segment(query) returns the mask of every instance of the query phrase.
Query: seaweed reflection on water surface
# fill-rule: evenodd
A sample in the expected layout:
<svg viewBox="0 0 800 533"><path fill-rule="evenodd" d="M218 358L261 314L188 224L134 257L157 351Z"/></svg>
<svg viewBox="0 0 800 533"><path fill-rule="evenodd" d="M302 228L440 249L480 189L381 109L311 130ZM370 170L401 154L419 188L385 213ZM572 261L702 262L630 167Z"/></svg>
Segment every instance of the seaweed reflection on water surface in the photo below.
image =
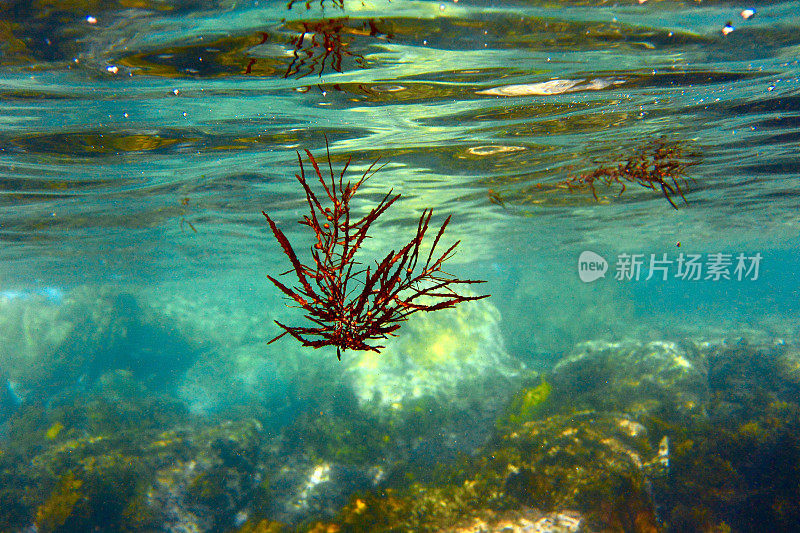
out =
<svg viewBox="0 0 800 533"><path fill-rule="evenodd" d="M599 185L608 191L619 190L613 195L617 198L621 197L631 184L660 193L674 209L679 209L674 197L678 196L686 205L690 205L685 195L688 191L689 183L696 181L686 173L689 168L699 163L700 153L686 150L685 142L667 140L662 137L642 144L626 157L617 160L617 162L600 164L594 168L555 182L547 183L540 182L512 194L503 194L499 191L491 188L486 191L489 202L506 208L509 203L529 203L540 204L553 202L545 199L544 195L557 195L565 191L576 194L591 194L591 199L596 202L607 201L607 197L600 194Z"/></svg>
<svg viewBox="0 0 800 533"><path fill-rule="evenodd" d="M341 73L343 58L347 56L352 57L357 65L362 68L366 68L365 60L363 56L349 50L350 42L342 40L342 33L374 37L381 34L374 20L370 19L364 22L362 29L354 28L346 24L349 19L345 18L326 19L310 22L302 22L302 29L297 38L292 41L293 49L293 58L284 75L285 79L296 74L300 78L316 72L321 76L327 65L334 71Z"/></svg>

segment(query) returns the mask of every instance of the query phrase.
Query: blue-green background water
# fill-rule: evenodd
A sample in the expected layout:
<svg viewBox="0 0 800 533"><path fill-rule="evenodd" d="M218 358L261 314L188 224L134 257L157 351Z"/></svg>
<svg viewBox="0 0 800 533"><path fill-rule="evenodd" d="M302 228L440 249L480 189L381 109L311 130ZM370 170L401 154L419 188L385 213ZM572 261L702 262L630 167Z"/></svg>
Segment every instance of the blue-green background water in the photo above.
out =
<svg viewBox="0 0 800 533"><path fill-rule="evenodd" d="M323 162L327 138L336 170L351 156L354 178L377 159L387 165L368 181L353 204L363 214L390 188L403 196L375 225L366 252L371 257L407 242L423 209L432 208L437 225L452 213L445 240L462 242L448 270L462 278L483 279L490 307L463 318L452 354L475 349L470 336L487 322L493 329L474 342L502 358L546 373L581 341L705 341L730 338L797 343L800 210L800 3L791 1L750 2L604 1L526 2L365 0L319 3L154 1L81 1L0 2L0 295L8 317L3 330L8 348L0 373L10 396L1 421L7 429L25 406L58 404L60 396L123 387L101 377L115 371L132 372L133 381L200 416L236 417L249 410L276 435L315 405L297 378L318 365L313 380L339 380L334 350L302 348L288 338L266 345L280 331L271 320L301 321L266 278L289 268L260 211L269 212L301 251L310 239L295 222L305 213L305 198L295 179L298 150L309 149ZM681 146L690 159L683 199L673 193L676 210L660 192L635 185L574 192L558 186L565 179L602 166L615 166L657 138ZM614 280L614 261L619 254L719 254L763 255L757 281ZM94 350L84 363L35 374L20 371L26 365L48 367L47 346L59 311L70 315L69 323L101 324L93 305L122 324L94 337L87 332L54 350L64 356ZM611 265L605 278L585 284L578 277L578 255L586 249L601 254ZM47 486L16 523L34 523L53 486ZM434 342L417 349L415 364L428 369L439 353ZM398 343L426 342L427 324L412 334L401 328ZM259 515L256 504L243 498L244 519ZM523 385L508 385L504 401ZM461 378L482 371L465 366ZM275 511L271 518L299 521ZM41 430L53 427L46 415Z"/></svg>

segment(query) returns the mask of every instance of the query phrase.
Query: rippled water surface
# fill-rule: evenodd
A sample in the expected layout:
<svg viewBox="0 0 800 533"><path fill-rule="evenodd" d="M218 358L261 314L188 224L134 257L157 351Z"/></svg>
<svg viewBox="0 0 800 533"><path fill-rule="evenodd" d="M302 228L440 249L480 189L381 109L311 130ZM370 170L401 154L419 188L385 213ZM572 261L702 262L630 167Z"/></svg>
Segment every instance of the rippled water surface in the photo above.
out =
<svg viewBox="0 0 800 533"><path fill-rule="evenodd" d="M800 4L795 1L721 1L623 0L494 1L328 0L296 1L92 0L0 1L0 300L8 304L34 298L57 305L74 290L130 291L171 316L192 317L205 325L190 330L199 337L217 328L219 348L260 359L258 365L205 366L177 388L189 411L207 413L226 403L190 380L206 374L224 390L227 378L285 396L298 391L275 377L274 366L291 338L267 346L263 341L279 332L270 319L299 320L300 310L287 308L265 276L286 271L288 263L260 211L270 214L301 251L310 238L296 222L306 213L306 197L296 180L298 151L310 149L327 173L326 141L335 173L349 160L353 180L378 159L383 166L360 190L352 209L363 215L390 189L403 196L375 225L365 248L377 256L408 241L424 209L433 209L435 225L452 215L444 240L462 240L448 270L462 278L483 279L502 348L530 368L545 369L580 341L663 338L704 333L725 337L752 328L778 338L797 336L800 219ZM0 368L11 403L32 403L23 390L52 402L53 395ZM607 262L606 276L586 284L578 278L578 256L587 250ZM118 366L156 365L157 337L140 346L133 363ZM679 277L679 263L694 253L704 266L696 280ZM640 254L641 270L625 275L623 254ZM723 277L708 271L717 253L727 254ZM103 372L83 370L73 376L83 387ZM169 383L193 364L187 359L172 366ZM661 171L636 175L633 167L658 163ZM241 331L263 325L259 345ZM137 307L123 299L111 306L123 314ZM300 407L294 405L271 416L289 420ZM310 354L335 363L334 351ZM247 405L251 398L234 396L229 403Z"/></svg>
<svg viewBox="0 0 800 533"><path fill-rule="evenodd" d="M797 233L798 15L796 2L755 3L756 15L745 21L738 4L725 2L567 2L563 3L419 2L353 2L340 6L324 1L321 5L245 2L209 5L193 2L13 3L3 8L2 85L2 254L11 280L23 265L40 270L38 278L62 277L91 264L92 276L129 276L132 262L137 272L184 269L188 257L205 256L208 269L250 267L263 258L265 231L260 209L292 219L301 198L292 183L296 147L320 151L327 135L337 161L351 155L360 166L380 157L388 166L369 183L376 192L392 186L405 197L393 215L399 221L414 218L423 206L454 214L456 232L465 239L464 260L505 252L511 244L524 246L528 254L551 252L576 243L657 247L675 239L702 249L723 242L757 239L765 246L792 246ZM618 189L603 191L599 200L553 187L556 182L601 164L622 161L638 146L661 136L701 155L677 211L660 194L634 187L617 197ZM722 31L728 21L736 29L725 36Z"/></svg>

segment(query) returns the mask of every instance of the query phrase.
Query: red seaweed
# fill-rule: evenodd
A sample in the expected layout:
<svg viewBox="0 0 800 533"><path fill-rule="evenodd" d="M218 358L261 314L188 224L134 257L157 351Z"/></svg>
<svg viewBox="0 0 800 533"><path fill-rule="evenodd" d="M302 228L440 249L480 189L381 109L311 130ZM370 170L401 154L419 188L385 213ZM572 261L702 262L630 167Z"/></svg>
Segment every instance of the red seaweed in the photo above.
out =
<svg viewBox="0 0 800 533"><path fill-rule="evenodd" d="M275 321L285 331L270 341L271 343L288 334L309 347L336 346L339 360L343 349L379 351L384 347L370 341L392 337L411 314L421 311L433 311L453 307L458 303L486 298L490 295L467 296L456 293L456 286L484 283L480 280L459 279L443 270L444 263L452 257L460 240L440 254L435 251L450 220L449 215L439 229L426 256L419 251L433 215L429 208L423 211L411 240L398 249L390 251L379 261L366 268L355 258L368 235L371 225L401 196L390 191L362 218L355 220L351 215L351 200L364 182L382 167L376 168L376 160L354 184L343 179L350 162L349 158L338 176L334 174L326 138L329 176L328 183L311 151L304 150L327 197L320 200L307 181L301 153L297 152L300 173L295 176L304 190L309 211L299 223L310 228L316 238L310 252L310 261L303 263L282 231L268 214L262 211L274 236L292 266L285 274L294 273L298 283L291 288L272 276L267 276L288 298L304 310L305 316L313 325L291 326Z"/></svg>

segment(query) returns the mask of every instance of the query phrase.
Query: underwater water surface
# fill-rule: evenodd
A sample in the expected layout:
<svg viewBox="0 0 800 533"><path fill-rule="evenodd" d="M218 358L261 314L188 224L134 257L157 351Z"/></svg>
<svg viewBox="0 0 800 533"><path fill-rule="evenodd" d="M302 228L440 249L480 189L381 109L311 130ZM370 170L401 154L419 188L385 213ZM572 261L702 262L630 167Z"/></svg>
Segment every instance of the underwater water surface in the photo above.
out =
<svg viewBox="0 0 800 533"><path fill-rule="evenodd" d="M556 1L408 0L223 1L179 0L0 0L0 532L166 531L170 532L377 531L799 531L800 466L800 3L793 1L560 0ZM362 290L365 271L414 239L426 209L433 212L421 249L421 264L448 215L438 253L461 241L441 267L456 279L486 281L457 288L462 296L492 295L444 309L411 313L376 351L303 346L279 327L313 326L297 298L287 297L267 276L301 287L285 247L262 214L270 215L305 264L312 264L316 232L302 222L311 201L295 176L302 168L317 196L325 197L307 150L326 178L369 176L348 205L354 220L369 215L389 191L401 197L369 223L351 291Z"/></svg>

